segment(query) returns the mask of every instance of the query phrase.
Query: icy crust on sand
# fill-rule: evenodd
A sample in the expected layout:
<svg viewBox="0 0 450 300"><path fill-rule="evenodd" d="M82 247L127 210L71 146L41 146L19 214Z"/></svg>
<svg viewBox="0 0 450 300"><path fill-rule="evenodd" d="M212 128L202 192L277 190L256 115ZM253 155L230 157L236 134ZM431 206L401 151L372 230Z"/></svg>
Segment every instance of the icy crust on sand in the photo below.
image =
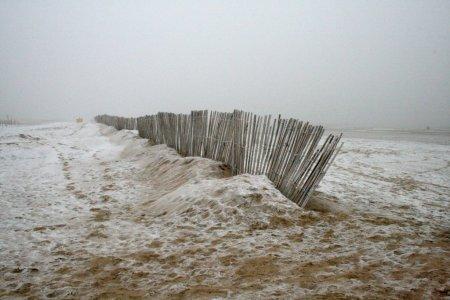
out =
<svg viewBox="0 0 450 300"><path fill-rule="evenodd" d="M368 139L347 139L342 150L318 190L330 195L338 195L339 201L347 207L360 211L369 211L394 216L398 218L413 217L424 222L440 223L447 228L450 226L449 216L450 194L450 146L444 145L403 141L397 142ZM444 139L449 137L444 135Z"/></svg>
<svg viewBox="0 0 450 300"><path fill-rule="evenodd" d="M193 157L180 157L174 150L162 145L153 146L130 131L118 131L102 125L61 123L40 126L12 127L0 132L0 251L0 297L9 298L75 299L84 298L232 299L341 298L382 298L387 299L445 297L449 290L449 246L448 193L450 149L446 146L349 139L314 198L310 210L302 210L279 193L265 176L245 175L230 177L229 170L219 162Z"/></svg>
<svg viewBox="0 0 450 300"><path fill-rule="evenodd" d="M165 195L149 205L145 211L157 215L166 215L166 218L172 218L174 214L186 213L193 217L200 215L205 218L207 217L213 221L229 222L235 224L239 224L243 223L249 225L267 223L269 219L275 215L280 216L289 216L296 213L299 208L293 203L281 195L279 191L272 187L271 182L264 176L241 175L226 179L206 180L198 182L188 183L172 192Z"/></svg>

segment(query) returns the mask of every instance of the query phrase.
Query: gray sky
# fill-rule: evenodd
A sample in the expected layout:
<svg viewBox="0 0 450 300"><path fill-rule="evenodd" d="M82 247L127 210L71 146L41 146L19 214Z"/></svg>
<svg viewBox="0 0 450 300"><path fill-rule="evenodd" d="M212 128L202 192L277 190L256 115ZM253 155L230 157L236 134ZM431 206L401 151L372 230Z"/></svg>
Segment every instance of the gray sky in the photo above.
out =
<svg viewBox="0 0 450 300"><path fill-rule="evenodd" d="M137 116L162 111L187 112L192 109L231 110L235 108L261 113L277 113L331 126L421 128L427 125L434 127L450 127L450 1L355 1L59 1L39 1L1 0L0 8L0 118L7 114L24 118L71 119L76 116L91 117L99 113Z"/></svg>

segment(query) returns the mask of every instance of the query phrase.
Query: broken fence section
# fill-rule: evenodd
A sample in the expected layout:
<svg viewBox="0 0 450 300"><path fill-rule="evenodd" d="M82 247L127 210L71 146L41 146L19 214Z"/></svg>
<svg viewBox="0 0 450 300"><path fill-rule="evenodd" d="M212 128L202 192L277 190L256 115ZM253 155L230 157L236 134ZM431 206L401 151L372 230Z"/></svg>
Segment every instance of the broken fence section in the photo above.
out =
<svg viewBox="0 0 450 300"><path fill-rule="evenodd" d="M193 111L189 114L180 114L160 112L155 115L149 115L137 118L128 118L104 115L96 116L95 121L120 129L138 130L140 137L149 139L156 144L164 144L175 149L183 156L198 156L208 158L225 163L230 167L234 175L245 173L266 175L283 194L301 207L305 206L309 198L323 177L339 151L339 142L342 135L330 134L320 143L324 130L322 126L316 126L294 119L282 119L279 115L276 119L269 115L265 116L260 116L250 113L236 110L231 113L201 110Z"/></svg>

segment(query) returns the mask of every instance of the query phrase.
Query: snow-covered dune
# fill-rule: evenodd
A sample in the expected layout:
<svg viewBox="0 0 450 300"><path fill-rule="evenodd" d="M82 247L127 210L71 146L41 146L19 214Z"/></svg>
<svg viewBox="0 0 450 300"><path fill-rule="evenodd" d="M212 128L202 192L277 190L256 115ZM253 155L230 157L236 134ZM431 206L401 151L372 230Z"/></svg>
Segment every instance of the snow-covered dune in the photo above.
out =
<svg viewBox="0 0 450 300"><path fill-rule="evenodd" d="M120 131L98 124L59 123L46 125L0 128L0 271L0 297L11 298L34 296L40 298L159 298L163 299L284 298L407 297L443 297L449 293L449 220L448 215L450 171L450 146L420 143L357 139L346 139L342 153L338 156L307 210L301 209L277 191L265 176L242 175L231 177L227 168L219 162L197 157L183 157L164 145L152 146L131 131Z"/></svg>

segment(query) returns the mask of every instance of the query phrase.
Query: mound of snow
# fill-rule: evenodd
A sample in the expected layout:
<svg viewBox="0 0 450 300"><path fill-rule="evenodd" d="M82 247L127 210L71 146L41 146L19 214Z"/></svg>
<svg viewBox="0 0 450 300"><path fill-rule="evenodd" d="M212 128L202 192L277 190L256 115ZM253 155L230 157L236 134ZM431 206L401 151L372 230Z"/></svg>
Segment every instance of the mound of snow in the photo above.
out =
<svg viewBox="0 0 450 300"><path fill-rule="evenodd" d="M144 210L155 216L163 216L167 218L173 218L174 216L183 214L189 218L209 218L213 222L219 222L231 225L246 224L252 227L267 227L272 225L275 216L281 218L288 220L292 220L300 208L276 190L266 176L260 176L244 174L242 175L221 179L203 180L184 184L176 189L144 207Z"/></svg>
<svg viewBox="0 0 450 300"><path fill-rule="evenodd" d="M147 195L140 203L140 207L135 211L139 215L169 219L181 216L193 219L198 218L207 219L214 223L221 222L232 226L241 224L255 228L264 228L273 226L276 220L285 220L282 222L294 222L295 216L298 218L299 207L279 192L265 175L254 175L246 174L230 177L230 171L223 163L200 157L181 157L175 150L164 145L149 145L147 141L137 137L135 132L126 130L117 131L110 127L101 126L101 132L113 142L125 146L120 154L121 158L136 161L140 167L134 175L139 180L151 185L153 192Z"/></svg>

